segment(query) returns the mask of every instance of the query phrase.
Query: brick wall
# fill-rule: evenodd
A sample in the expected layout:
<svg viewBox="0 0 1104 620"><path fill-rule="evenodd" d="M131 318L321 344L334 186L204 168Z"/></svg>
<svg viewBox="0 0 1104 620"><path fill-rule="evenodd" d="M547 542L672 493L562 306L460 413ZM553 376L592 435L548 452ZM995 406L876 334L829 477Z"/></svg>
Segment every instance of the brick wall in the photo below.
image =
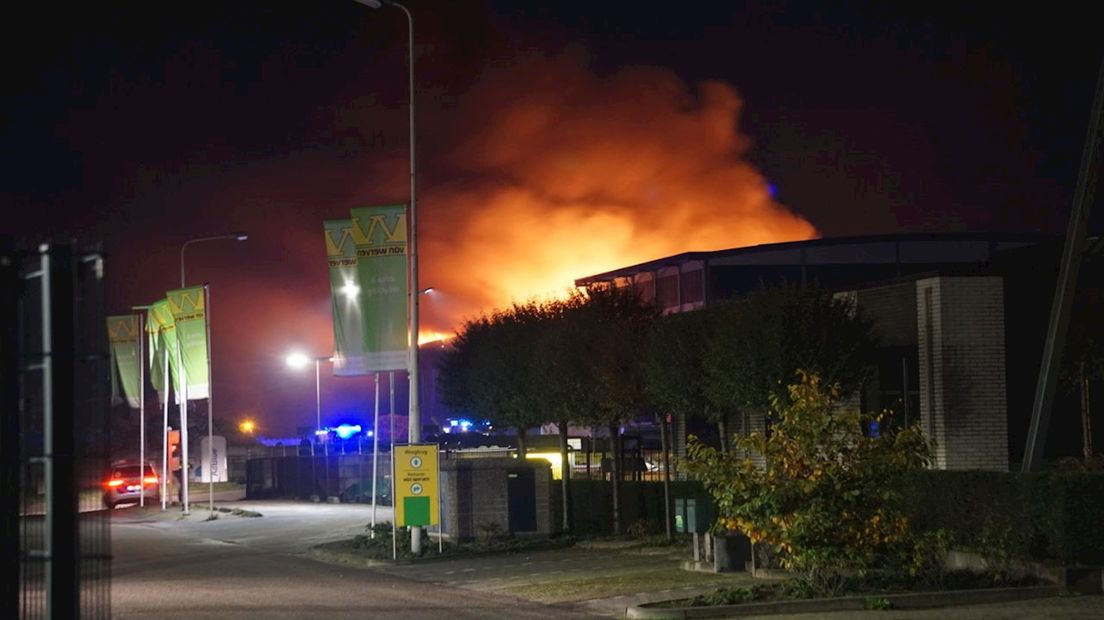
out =
<svg viewBox="0 0 1104 620"><path fill-rule="evenodd" d="M533 462L521 462L512 458L463 458L445 460L441 462L444 527L446 537L452 540L468 540L478 537L481 528L494 523L502 533L509 532L509 514L508 477L510 470L529 468L534 471L534 485L536 517L536 531L516 532L521 535L549 535L552 531L551 502L551 469L547 463Z"/></svg>
<svg viewBox="0 0 1104 620"><path fill-rule="evenodd" d="M879 345L885 347L915 345L917 341L917 321L916 300L917 290L914 282L900 283L855 291L855 297L861 316L874 322L874 331L879 340Z"/></svg>
<svg viewBox="0 0 1104 620"><path fill-rule="evenodd" d="M919 358L921 420L925 433L933 442L933 466L942 469L980 469L1004 471L1008 469L1006 392L1003 301L1002 280L998 277L935 277L916 281L916 309Z"/></svg>

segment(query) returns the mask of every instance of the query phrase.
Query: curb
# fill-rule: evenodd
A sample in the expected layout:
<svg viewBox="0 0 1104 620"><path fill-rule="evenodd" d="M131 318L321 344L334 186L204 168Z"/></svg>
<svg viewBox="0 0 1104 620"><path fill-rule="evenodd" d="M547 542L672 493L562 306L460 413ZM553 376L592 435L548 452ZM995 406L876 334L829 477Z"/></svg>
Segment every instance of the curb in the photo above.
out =
<svg viewBox="0 0 1104 620"><path fill-rule="evenodd" d="M1058 596L1066 592L1064 586L1039 586L1023 588L1008 588L915 593L879 594L834 598L763 602L732 605L689 607L655 607L658 603L652 603L626 608L626 618L644 619L680 620L694 618L719 618L736 616L865 610L867 601L871 599L883 599L890 602L895 609L922 609L949 606L992 603Z"/></svg>

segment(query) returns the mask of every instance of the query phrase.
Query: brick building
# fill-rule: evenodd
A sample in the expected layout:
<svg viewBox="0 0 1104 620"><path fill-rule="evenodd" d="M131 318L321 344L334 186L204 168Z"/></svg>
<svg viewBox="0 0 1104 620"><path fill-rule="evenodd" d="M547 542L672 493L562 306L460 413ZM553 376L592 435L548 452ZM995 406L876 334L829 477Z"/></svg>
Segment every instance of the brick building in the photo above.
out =
<svg viewBox="0 0 1104 620"><path fill-rule="evenodd" d="M891 408L906 424L918 420L934 445L933 463L938 468L1006 470L1021 459L1061 246L1062 238L1035 234L962 234L914 234L820 239L705 252L684 253L583 278L575 282L582 287L598 285L631 286L647 301L654 301L665 313L692 311L749 293L767 283L783 281L820 287L853 298L865 318L873 320L881 344L875 377L858 396L858 405L867 411ZM689 420L675 421L675 452L683 453ZM1100 282L1098 264L1095 269L1083 269L1082 281ZM1099 256L1102 243L1096 238L1088 254ZM1053 432L1061 435L1064 425L1056 417ZM762 429L765 421L761 413L751 424Z"/></svg>

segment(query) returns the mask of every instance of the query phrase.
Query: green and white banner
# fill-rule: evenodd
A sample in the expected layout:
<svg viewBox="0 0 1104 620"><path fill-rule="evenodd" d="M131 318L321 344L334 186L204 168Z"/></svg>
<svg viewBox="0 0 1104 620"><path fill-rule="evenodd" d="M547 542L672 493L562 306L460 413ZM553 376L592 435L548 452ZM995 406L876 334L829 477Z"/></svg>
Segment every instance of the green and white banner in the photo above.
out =
<svg viewBox="0 0 1104 620"><path fill-rule="evenodd" d="M408 358L408 281L407 218L405 205L362 207L351 209L351 232L356 249L359 291L363 320L363 349L365 353L367 371L406 370Z"/></svg>
<svg viewBox="0 0 1104 620"><path fill-rule="evenodd" d="M131 408L138 408L140 404L140 342L139 319L138 315L115 315L106 318L109 341L114 367L118 374L127 403Z"/></svg>
<svg viewBox="0 0 1104 620"><path fill-rule="evenodd" d="M324 231L329 270L334 335L333 374L339 376L352 376L372 374L364 348L364 319L362 309L357 264L357 251L352 232L352 220L325 220Z"/></svg>
<svg viewBox="0 0 1104 620"><path fill-rule="evenodd" d="M183 364L183 374L186 381L186 396L188 400L206 399L209 394L209 380L207 348L207 335L204 286L196 286L167 292L167 301L175 326L175 333L179 350L179 356Z"/></svg>
<svg viewBox="0 0 1104 620"><path fill-rule="evenodd" d="M170 373L175 393L179 394L179 380L177 346L175 325L167 299L161 299L151 305L147 313L146 331L149 337L149 372L151 383L158 392L162 402L170 395L161 393L165 388L164 365L166 356L168 356Z"/></svg>

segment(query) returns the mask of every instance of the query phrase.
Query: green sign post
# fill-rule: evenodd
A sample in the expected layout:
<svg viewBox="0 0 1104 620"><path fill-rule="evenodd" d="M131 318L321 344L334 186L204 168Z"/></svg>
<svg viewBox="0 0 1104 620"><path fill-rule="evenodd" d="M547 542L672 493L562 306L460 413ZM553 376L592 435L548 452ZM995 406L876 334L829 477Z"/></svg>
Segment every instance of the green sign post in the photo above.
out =
<svg viewBox="0 0 1104 620"><path fill-rule="evenodd" d="M434 444L395 444L393 450L393 461L394 473L393 478L395 523L398 527L435 525L439 523L440 500L439 491L439 469L438 446Z"/></svg>

